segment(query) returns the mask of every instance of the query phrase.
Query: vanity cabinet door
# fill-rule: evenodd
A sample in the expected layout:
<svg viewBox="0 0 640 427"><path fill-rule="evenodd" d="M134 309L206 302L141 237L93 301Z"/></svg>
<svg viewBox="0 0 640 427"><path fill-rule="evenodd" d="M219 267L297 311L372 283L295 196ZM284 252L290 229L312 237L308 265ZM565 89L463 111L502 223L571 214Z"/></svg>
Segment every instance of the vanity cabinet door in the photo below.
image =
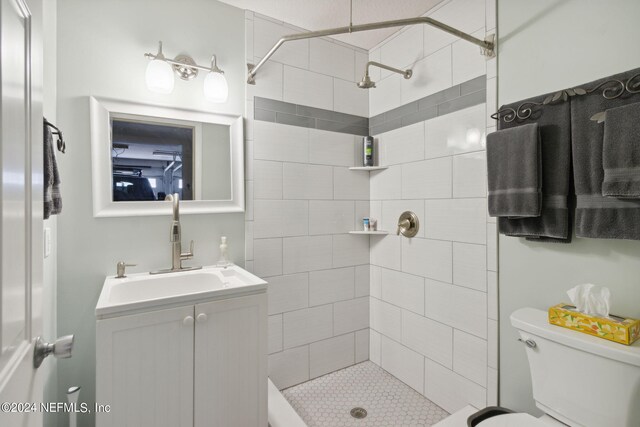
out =
<svg viewBox="0 0 640 427"><path fill-rule="evenodd" d="M97 351L96 358L97 404L110 404L110 412L96 413L96 426L101 427L140 427L144 426L165 427L193 427L193 417L194 306L189 306L101 320L97 321Z"/></svg>
<svg viewBox="0 0 640 427"><path fill-rule="evenodd" d="M194 427L267 427L267 316L266 293L248 296L200 304L195 306L195 418Z"/></svg>

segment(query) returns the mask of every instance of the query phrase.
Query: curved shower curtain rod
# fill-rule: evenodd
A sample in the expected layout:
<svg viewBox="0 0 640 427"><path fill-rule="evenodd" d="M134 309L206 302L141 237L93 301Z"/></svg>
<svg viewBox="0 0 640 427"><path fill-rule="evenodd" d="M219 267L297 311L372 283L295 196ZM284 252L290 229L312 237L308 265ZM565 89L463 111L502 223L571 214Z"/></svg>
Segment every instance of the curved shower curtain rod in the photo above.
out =
<svg viewBox="0 0 640 427"><path fill-rule="evenodd" d="M486 36L485 40L481 40L468 34L429 17L416 17L382 22L357 25L352 25L341 27L304 33L294 34L283 36L256 65L248 64L248 74L247 83L251 84L255 84L255 77L258 71L264 64L285 42L342 34L386 28L397 27L420 24L427 24L467 41L477 45L481 48L481 54L488 57L495 57L495 35L493 34Z"/></svg>

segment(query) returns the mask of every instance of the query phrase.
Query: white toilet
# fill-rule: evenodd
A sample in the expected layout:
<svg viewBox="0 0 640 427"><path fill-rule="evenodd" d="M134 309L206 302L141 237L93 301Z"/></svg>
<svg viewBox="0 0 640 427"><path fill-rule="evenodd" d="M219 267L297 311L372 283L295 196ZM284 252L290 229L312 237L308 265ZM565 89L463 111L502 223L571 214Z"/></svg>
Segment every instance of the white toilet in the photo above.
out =
<svg viewBox="0 0 640 427"><path fill-rule="evenodd" d="M532 427L568 425L574 427L640 427L640 340L630 347L549 324L547 318L547 312L531 308L522 308L511 314L511 323L519 331L520 339L526 348L531 373L533 394L537 407L546 413L539 419L528 414L520 413L497 415L475 425L483 427Z"/></svg>

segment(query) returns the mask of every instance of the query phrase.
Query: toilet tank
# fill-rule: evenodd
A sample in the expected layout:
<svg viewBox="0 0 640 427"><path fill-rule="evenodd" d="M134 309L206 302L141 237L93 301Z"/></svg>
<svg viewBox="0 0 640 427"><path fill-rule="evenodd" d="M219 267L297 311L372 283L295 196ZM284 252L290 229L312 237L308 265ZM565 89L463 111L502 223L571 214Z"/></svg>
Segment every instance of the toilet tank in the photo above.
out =
<svg viewBox="0 0 640 427"><path fill-rule="evenodd" d="M522 308L511 314L511 323L518 331L528 358L536 406L546 413L570 426L591 427L640 427L640 341L628 346L549 324L546 311L530 308ZM527 340L534 342L526 345Z"/></svg>

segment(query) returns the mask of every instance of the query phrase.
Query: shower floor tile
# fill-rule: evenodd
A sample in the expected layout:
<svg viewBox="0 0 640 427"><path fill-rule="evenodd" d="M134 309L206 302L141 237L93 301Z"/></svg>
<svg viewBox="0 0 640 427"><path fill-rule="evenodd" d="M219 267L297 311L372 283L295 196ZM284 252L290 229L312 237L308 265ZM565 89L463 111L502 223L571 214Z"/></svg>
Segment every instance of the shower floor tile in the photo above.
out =
<svg viewBox="0 0 640 427"><path fill-rule="evenodd" d="M431 426L450 414L372 362L367 361L347 368L283 390L283 394L297 412L310 427L414 427ZM351 409L356 407L364 408L367 412L367 417L359 419L350 416Z"/></svg>

